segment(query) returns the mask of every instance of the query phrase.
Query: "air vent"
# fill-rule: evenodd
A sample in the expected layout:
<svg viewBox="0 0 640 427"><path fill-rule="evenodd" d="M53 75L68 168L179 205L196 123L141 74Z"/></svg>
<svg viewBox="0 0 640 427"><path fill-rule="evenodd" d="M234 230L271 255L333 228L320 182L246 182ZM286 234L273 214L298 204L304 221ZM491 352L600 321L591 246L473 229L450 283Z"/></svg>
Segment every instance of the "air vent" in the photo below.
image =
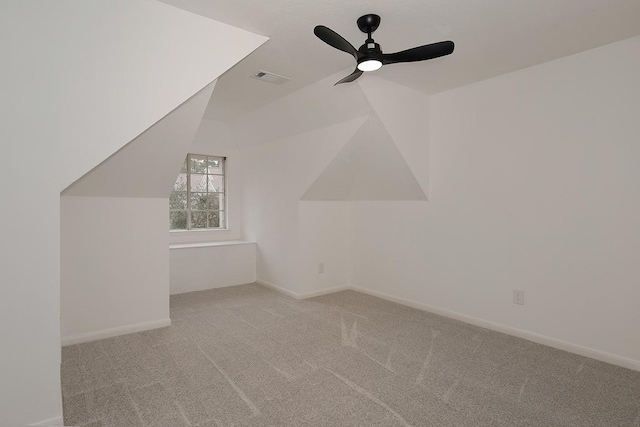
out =
<svg viewBox="0 0 640 427"><path fill-rule="evenodd" d="M261 70L257 73L250 77L263 81L271 83L280 85L285 83L291 80L290 78L267 72Z"/></svg>

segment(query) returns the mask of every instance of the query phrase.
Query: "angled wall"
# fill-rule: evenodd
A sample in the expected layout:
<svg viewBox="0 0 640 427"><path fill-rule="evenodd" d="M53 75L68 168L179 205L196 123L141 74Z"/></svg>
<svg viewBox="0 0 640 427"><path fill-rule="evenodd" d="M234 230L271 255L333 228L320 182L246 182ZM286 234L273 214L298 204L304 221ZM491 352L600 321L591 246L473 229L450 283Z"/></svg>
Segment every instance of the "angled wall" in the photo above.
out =
<svg viewBox="0 0 640 427"><path fill-rule="evenodd" d="M337 76L331 76L247 115L230 124L235 138L243 152L244 188L243 204L245 215L243 222L246 238L257 241L257 276L259 280L281 287L298 295L309 295L347 285L349 281L349 240L345 234L349 228L350 214L349 202L356 200L403 200L426 201L428 177L420 166L428 165L427 139L428 135L423 120L412 120L426 113L428 103L425 95L365 74L358 82L349 85L333 86ZM407 116L393 114L392 109L399 105L411 111ZM422 145L418 149L408 142L417 138ZM421 174L416 176L410 164Z"/></svg>
<svg viewBox="0 0 640 427"><path fill-rule="evenodd" d="M197 131L214 88L214 81L157 122L61 192L62 196L123 197L156 198L168 198L176 180L179 171Z"/></svg>
<svg viewBox="0 0 640 427"><path fill-rule="evenodd" d="M60 359L60 191L152 125L262 43L264 38L149 0L94 2L65 0L56 2L1 2L0 10L0 47L4 66L0 67L2 140L8 142L0 159L0 166L7 177L21 177L2 181L3 202L11 208L3 210L2 255L3 286L0 292L0 320L5 326L0 333L3 350L0 354L0 425L61 424Z"/></svg>

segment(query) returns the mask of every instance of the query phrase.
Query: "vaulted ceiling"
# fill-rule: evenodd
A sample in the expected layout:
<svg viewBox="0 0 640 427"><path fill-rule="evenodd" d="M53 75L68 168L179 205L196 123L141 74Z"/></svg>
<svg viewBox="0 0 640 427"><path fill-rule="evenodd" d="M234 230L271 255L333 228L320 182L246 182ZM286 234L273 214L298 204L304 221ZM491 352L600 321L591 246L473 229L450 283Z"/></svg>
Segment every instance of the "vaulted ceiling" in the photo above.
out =
<svg viewBox="0 0 640 427"><path fill-rule="evenodd" d="M372 0L161 0L167 3L269 37L269 41L221 77L205 115L207 119L229 121L342 70L346 76L355 68L353 58L326 45L314 36L313 27L320 24L330 27L358 47L366 39L356 26L357 17L367 13L378 13L383 21L373 37L386 53L443 40L453 40L456 44L456 51L450 56L425 62L387 66L372 74L426 93L434 93L545 62L640 34L640 3L636 0L486 0L472 2L468 0L412 0L394 1ZM265 83L248 77L261 69L289 77L291 81L283 85Z"/></svg>

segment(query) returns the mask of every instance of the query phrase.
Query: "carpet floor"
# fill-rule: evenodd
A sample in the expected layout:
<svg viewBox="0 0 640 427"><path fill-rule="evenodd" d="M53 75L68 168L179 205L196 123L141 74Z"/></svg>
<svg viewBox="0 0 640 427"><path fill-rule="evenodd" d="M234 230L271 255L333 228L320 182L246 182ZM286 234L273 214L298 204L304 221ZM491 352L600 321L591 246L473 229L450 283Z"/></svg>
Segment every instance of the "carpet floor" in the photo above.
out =
<svg viewBox="0 0 640 427"><path fill-rule="evenodd" d="M258 426L563 426L640 427L640 372L628 370L351 291L299 301L253 284L171 296L172 327L63 347L62 380L65 425L101 427Z"/></svg>

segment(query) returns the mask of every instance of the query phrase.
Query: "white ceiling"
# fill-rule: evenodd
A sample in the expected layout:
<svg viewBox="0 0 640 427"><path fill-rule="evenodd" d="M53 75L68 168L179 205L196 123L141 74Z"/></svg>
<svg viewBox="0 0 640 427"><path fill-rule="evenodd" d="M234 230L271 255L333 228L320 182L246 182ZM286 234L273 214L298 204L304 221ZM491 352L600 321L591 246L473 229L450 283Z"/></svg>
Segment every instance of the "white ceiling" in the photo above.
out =
<svg viewBox="0 0 640 427"><path fill-rule="evenodd" d="M456 44L455 52L447 57L417 63L388 65L373 73L378 76L426 93L434 93L506 73L635 36L640 34L640 0L630 0L361 0L161 0L166 3L269 37L270 40L220 78L204 118L226 122L341 70L347 75L356 67L352 56L327 46L313 35L314 25L325 25L342 35L357 48L363 43L366 37L356 26L357 17L367 13L378 13L383 21L374 36L385 54L443 40L453 40ZM261 69L289 77L291 81L281 86L255 80L248 77Z"/></svg>

